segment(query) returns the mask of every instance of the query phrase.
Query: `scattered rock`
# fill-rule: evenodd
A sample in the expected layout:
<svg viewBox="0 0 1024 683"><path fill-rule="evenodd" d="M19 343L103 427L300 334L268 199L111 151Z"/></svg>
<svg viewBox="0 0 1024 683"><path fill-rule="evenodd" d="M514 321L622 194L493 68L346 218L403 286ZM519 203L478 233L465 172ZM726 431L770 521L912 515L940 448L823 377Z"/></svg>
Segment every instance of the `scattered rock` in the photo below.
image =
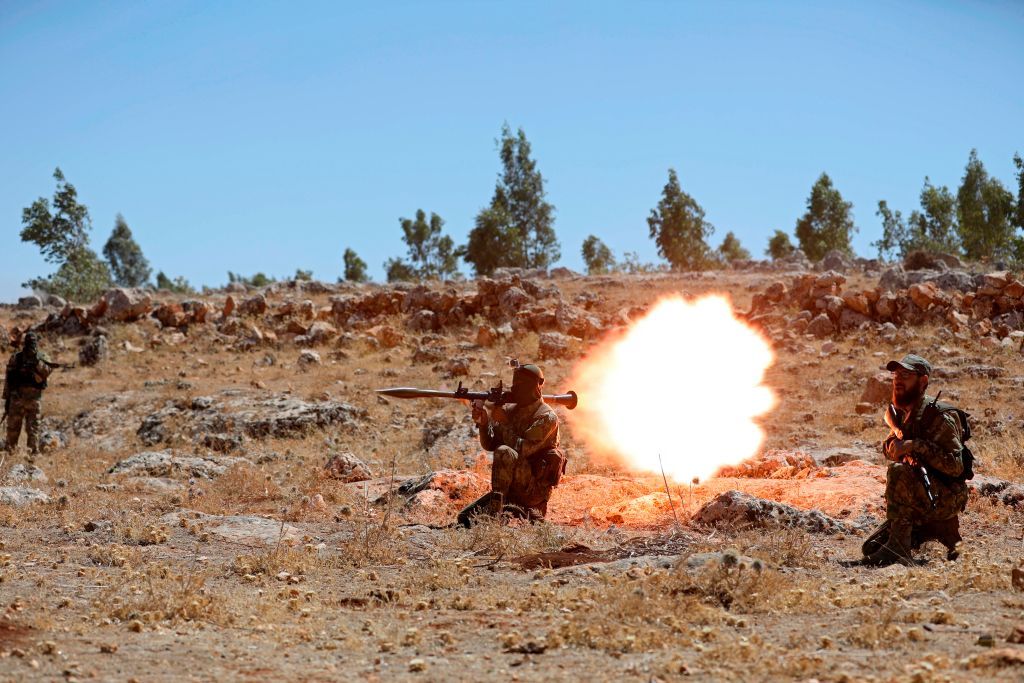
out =
<svg viewBox="0 0 1024 683"><path fill-rule="evenodd" d="M46 483L48 479L45 473L39 468L33 465L27 465L18 463L11 467L6 476L7 483L15 484L19 484L31 482Z"/></svg>
<svg viewBox="0 0 1024 683"><path fill-rule="evenodd" d="M45 429L40 434L38 442L40 450L44 453L48 453L68 447L68 438L64 432L56 429Z"/></svg>
<svg viewBox="0 0 1024 683"><path fill-rule="evenodd" d="M538 357L542 360L565 358L570 355L570 338L563 334L556 332L547 332L539 335L538 352Z"/></svg>
<svg viewBox="0 0 1024 683"><path fill-rule="evenodd" d="M298 359L298 364L302 367L308 367L322 364L320 355L315 351L308 349L300 351Z"/></svg>
<svg viewBox="0 0 1024 683"><path fill-rule="evenodd" d="M50 503L50 497L45 493L34 488L19 486L4 486L0 488L0 505L7 505L15 507L21 507L35 503Z"/></svg>
<svg viewBox="0 0 1024 683"><path fill-rule="evenodd" d="M276 547L278 543L284 542L290 545L301 541L303 533L299 528L275 519L250 515L220 516L185 510L164 515L160 521L170 526L186 525L200 527L204 532L230 542L243 544Z"/></svg>
<svg viewBox="0 0 1024 683"><path fill-rule="evenodd" d="M103 335L94 335L87 340L82 346L79 351L79 363L84 366L92 366L96 365L109 357L109 347L107 337Z"/></svg>
<svg viewBox="0 0 1024 683"><path fill-rule="evenodd" d="M331 456L323 468L328 477L347 483L357 482L370 479L374 476L368 466L349 451Z"/></svg>
<svg viewBox="0 0 1024 683"><path fill-rule="evenodd" d="M238 307L239 314L245 316L260 316L267 312L268 306L266 298L263 294L258 294L243 301Z"/></svg>
<svg viewBox="0 0 1024 683"><path fill-rule="evenodd" d="M130 322L135 321L147 315L152 310L152 301L149 294L138 290L119 288L106 291L101 300L101 308L103 312L103 316L112 321L121 322Z"/></svg>
<svg viewBox="0 0 1024 683"><path fill-rule="evenodd" d="M687 569L736 568L747 568L760 572L768 566L766 562L760 559L740 554L733 550L698 553L687 556L679 565Z"/></svg>
<svg viewBox="0 0 1024 683"><path fill-rule="evenodd" d="M20 310L29 310L41 308L43 303L40 297L33 295L32 295L19 298L16 307Z"/></svg>
<svg viewBox="0 0 1024 683"><path fill-rule="evenodd" d="M211 479L221 475L234 465L247 463L246 459L223 456L192 456L175 454L169 451L150 451L136 454L116 463L108 470L108 474L157 477L174 477L187 476Z"/></svg>
<svg viewBox="0 0 1024 683"><path fill-rule="evenodd" d="M835 331L835 326L827 314L823 313L811 320L806 329L807 332L819 338L824 338L833 335Z"/></svg>
<svg viewBox="0 0 1024 683"><path fill-rule="evenodd" d="M797 527L811 532L826 533L844 533L852 530L849 526L816 510L801 510L792 506L755 497L735 490L722 493L707 503L693 516L692 521L707 526L725 526L733 528L753 527L760 528L776 526Z"/></svg>

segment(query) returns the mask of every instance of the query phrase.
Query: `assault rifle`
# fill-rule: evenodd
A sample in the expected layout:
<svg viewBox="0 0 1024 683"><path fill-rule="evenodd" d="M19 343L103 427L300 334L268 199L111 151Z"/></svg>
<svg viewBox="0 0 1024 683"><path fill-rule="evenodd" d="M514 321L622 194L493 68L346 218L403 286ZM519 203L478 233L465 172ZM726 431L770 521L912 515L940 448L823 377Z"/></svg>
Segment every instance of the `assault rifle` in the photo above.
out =
<svg viewBox="0 0 1024 683"><path fill-rule="evenodd" d="M904 440L904 432L902 428L902 418L894 404L890 403L885 414L885 421L898 440ZM926 468L913 459L909 459L908 464L916 468L920 475L927 496L933 509L937 503L933 493L929 476Z"/></svg>

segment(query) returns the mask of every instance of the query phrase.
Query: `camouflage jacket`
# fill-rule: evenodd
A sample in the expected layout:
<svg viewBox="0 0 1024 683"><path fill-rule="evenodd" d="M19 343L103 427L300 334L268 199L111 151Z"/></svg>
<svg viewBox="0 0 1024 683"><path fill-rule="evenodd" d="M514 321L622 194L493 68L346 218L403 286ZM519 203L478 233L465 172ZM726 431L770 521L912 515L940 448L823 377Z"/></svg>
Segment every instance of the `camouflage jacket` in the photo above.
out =
<svg viewBox="0 0 1024 683"><path fill-rule="evenodd" d="M930 421L925 419L927 406L933 401L932 397L925 396L910 410L904 413L902 426L905 439L913 441L909 455L918 463L926 467L929 471L938 473L943 480L955 480L963 474L964 466L961 458L962 442L962 427L955 412L950 410L933 410ZM889 434L883 445L883 452L888 456L892 444L896 439L895 434Z"/></svg>
<svg viewBox="0 0 1024 683"><path fill-rule="evenodd" d="M528 458L537 453L557 448L559 442L558 419L553 409L540 399L528 404L508 404L503 408L508 419L504 421L491 420L489 426L480 429L480 441L483 448L492 451L501 446L508 446L524 457Z"/></svg>
<svg viewBox="0 0 1024 683"><path fill-rule="evenodd" d="M22 395L29 398L39 398L47 385L47 380L52 371L52 367L46 363L50 362L45 354L39 353L34 357L26 356L22 350L12 356L7 363L3 393L4 400L13 395Z"/></svg>

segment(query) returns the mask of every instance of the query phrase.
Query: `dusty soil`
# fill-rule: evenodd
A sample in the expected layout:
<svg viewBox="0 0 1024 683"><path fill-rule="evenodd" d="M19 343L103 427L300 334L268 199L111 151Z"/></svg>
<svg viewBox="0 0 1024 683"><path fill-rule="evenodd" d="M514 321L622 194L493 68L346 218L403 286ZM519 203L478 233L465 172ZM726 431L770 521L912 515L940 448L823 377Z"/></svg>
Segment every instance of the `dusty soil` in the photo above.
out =
<svg viewBox="0 0 1024 683"><path fill-rule="evenodd" d="M552 498L548 522L536 525L483 523L471 530L436 529L483 489L488 470L469 434L468 410L458 402L381 400L372 390L388 385L454 386L441 364L411 360L421 341L415 332L391 349L358 332L317 348L322 365L300 365L300 348L286 342L241 349L199 325L173 340L141 323L108 325L111 356L96 366L55 373L43 407L53 445L34 461L46 479L7 483L45 492L48 502L0 506L0 680L547 680L573 677L583 680L1020 680L1024 672L1024 595L1013 586L1024 534L1022 513L997 496L973 494L962 523L964 550L954 563L937 544L925 546L919 567L843 568L836 560L853 557L882 512L884 469L876 450L885 431L878 416L853 412L865 383L890 358L912 350L949 369L985 365L1004 369L997 379L964 372L934 384L976 417L975 447L981 476L1022 483L1024 361L1015 349L987 348L970 338L938 338L933 327L904 327L892 342L865 330L825 341L803 336L780 344L768 381L781 394L781 404L767 419L765 453L810 454L810 466L673 486L671 503L659 477L625 472L594 461L565 428L571 470ZM646 304L667 293L727 292L741 310L775 275L724 272L713 276L661 275L558 281L563 297L600 292L596 311ZM702 527L690 519L705 503L730 489L823 514L843 524L843 532L819 533L781 523L750 528ZM479 348L472 324L438 332L433 342L469 359L467 385L489 386L507 358L534 359L539 337L531 333ZM333 454L352 452L372 470L373 479L349 484L326 476L324 465ZM446 467L456 473L410 500L393 492L405 481ZM550 386L567 389L573 358L545 361ZM76 360L76 338L50 335L43 346L60 360ZM115 463L151 451L167 453L142 469L110 474ZM9 327L41 321L46 312L2 310L0 321ZM27 459L21 450L0 466L0 477Z"/></svg>

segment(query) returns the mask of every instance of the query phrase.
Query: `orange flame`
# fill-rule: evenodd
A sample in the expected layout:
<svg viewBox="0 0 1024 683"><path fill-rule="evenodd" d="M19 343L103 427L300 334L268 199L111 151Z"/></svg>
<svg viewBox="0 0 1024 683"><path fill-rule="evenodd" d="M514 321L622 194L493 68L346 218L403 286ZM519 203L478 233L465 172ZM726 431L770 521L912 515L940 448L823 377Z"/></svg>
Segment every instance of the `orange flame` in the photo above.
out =
<svg viewBox="0 0 1024 683"><path fill-rule="evenodd" d="M677 296L662 299L622 336L603 343L576 367L573 382L580 395L580 406L568 415L575 435L579 436L597 459L609 459L633 470L660 473L659 454L666 474L676 481L689 481L692 477L707 478L724 465L734 465L755 454L764 442L764 432L756 420L771 410L778 402L773 392L763 384L764 374L775 358L767 340L737 318L727 298L713 294L691 302Z"/></svg>

